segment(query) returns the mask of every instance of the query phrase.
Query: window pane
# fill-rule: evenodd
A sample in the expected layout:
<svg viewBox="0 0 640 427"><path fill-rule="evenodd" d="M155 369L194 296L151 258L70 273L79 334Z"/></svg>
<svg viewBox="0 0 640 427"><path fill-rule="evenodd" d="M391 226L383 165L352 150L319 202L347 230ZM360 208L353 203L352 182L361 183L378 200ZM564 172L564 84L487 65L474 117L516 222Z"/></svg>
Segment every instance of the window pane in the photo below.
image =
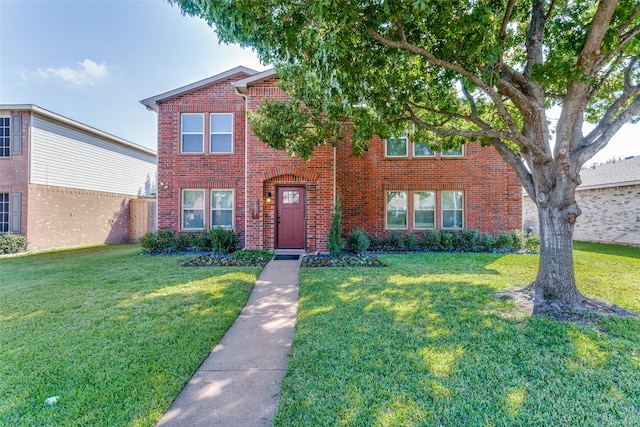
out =
<svg viewBox="0 0 640 427"><path fill-rule="evenodd" d="M406 211L396 210L398 211L387 211L387 228L392 229L402 229L406 228Z"/></svg>
<svg viewBox="0 0 640 427"><path fill-rule="evenodd" d="M443 211L443 228L462 228L462 211Z"/></svg>
<svg viewBox="0 0 640 427"><path fill-rule="evenodd" d="M193 210L185 209L183 213L183 228L188 229L193 229L197 228L199 229L204 227L204 212L201 210Z"/></svg>
<svg viewBox="0 0 640 427"><path fill-rule="evenodd" d="M232 122L233 114L211 114L211 128L210 133L232 133Z"/></svg>
<svg viewBox="0 0 640 427"><path fill-rule="evenodd" d="M210 151L213 153L232 153L232 134L211 134L211 146Z"/></svg>
<svg viewBox="0 0 640 427"><path fill-rule="evenodd" d="M233 224L233 214L232 210L217 210L212 212L212 227L220 227L231 228Z"/></svg>
<svg viewBox="0 0 640 427"><path fill-rule="evenodd" d="M283 203L286 204L295 204L299 203L299 192L297 191L284 191L283 194Z"/></svg>
<svg viewBox="0 0 640 427"><path fill-rule="evenodd" d="M230 190L214 190L212 193L212 209L233 209L233 192Z"/></svg>
<svg viewBox="0 0 640 427"><path fill-rule="evenodd" d="M203 134L182 134L182 152L190 153L188 152L203 153Z"/></svg>
<svg viewBox="0 0 640 427"><path fill-rule="evenodd" d="M435 193L430 191L426 192L414 192L414 203L416 209L424 210L435 209Z"/></svg>
<svg viewBox="0 0 640 427"><path fill-rule="evenodd" d="M422 210L424 211L415 211L415 228L434 228L434 211Z"/></svg>
<svg viewBox="0 0 640 427"><path fill-rule="evenodd" d="M443 209L462 209L462 198L463 200L462 192L442 192L442 199Z"/></svg>
<svg viewBox="0 0 640 427"><path fill-rule="evenodd" d="M197 133L204 133L204 116L200 114L182 114L182 132Z"/></svg>
<svg viewBox="0 0 640 427"><path fill-rule="evenodd" d="M185 190L183 193L183 208L191 208L204 209L204 190Z"/></svg>
<svg viewBox="0 0 640 427"><path fill-rule="evenodd" d="M417 157L421 157L434 156L435 153L430 149L428 143L424 142L414 142L413 144L414 156Z"/></svg>
<svg viewBox="0 0 640 427"><path fill-rule="evenodd" d="M386 143L387 149L387 156L403 157L407 156L407 138L389 138Z"/></svg>
<svg viewBox="0 0 640 427"><path fill-rule="evenodd" d="M445 157L449 156L451 157L462 156L463 154L463 148L462 146L460 147L461 148L443 151L442 151L441 155Z"/></svg>

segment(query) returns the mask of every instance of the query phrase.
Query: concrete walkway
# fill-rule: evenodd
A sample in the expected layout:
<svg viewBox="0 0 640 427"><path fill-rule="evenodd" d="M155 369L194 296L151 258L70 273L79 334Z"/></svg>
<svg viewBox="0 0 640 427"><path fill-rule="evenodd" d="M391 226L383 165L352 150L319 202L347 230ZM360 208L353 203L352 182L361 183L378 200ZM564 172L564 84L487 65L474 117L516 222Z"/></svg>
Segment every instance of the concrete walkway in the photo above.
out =
<svg viewBox="0 0 640 427"><path fill-rule="evenodd" d="M297 316L298 294L298 277L301 260L272 260L265 266L256 283L246 305L235 322L200 367L157 425L162 427L233 426L271 426L280 398L280 386L285 373Z"/></svg>

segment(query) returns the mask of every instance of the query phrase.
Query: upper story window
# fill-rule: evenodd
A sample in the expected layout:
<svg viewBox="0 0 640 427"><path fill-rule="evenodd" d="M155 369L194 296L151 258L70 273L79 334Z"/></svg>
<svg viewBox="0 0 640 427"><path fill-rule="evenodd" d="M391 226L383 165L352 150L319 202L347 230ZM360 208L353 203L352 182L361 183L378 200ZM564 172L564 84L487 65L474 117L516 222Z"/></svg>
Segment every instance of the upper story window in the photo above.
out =
<svg viewBox="0 0 640 427"><path fill-rule="evenodd" d="M229 229L233 229L234 209L234 191L229 189L216 189L211 191L211 227L221 227Z"/></svg>
<svg viewBox="0 0 640 427"><path fill-rule="evenodd" d="M0 157L10 157L10 144L11 140L10 131L10 117L0 117Z"/></svg>
<svg viewBox="0 0 640 427"><path fill-rule="evenodd" d="M386 140L386 145L385 143L387 157L408 157L408 134L406 130L398 137L392 136Z"/></svg>
<svg viewBox="0 0 640 427"><path fill-rule="evenodd" d="M203 153L204 151L203 143L204 139L204 114L182 114L181 119L181 153Z"/></svg>
<svg viewBox="0 0 640 427"><path fill-rule="evenodd" d="M450 150L442 151L441 154L442 157L463 157L464 155L464 146L458 147L460 148Z"/></svg>
<svg viewBox="0 0 640 427"><path fill-rule="evenodd" d="M200 230L204 229L205 207L205 191L200 189L184 189L182 195L182 229L187 230Z"/></svg>
<svg viewBox="0 0 640 427"><path fill-rule="evenodd" d="M431 149L428 142L416 141L409 140L407 129L398 137L392 136L385 141L385 156L395 158L408 158L410 153L413 158L437 157L438 152ZM464 145L459 148L440 152L440 157L444 158L459 157L464 157Z"/></svg>
<svg viewBox="0 0 640 427"><path fill-rule="evenodd" d="M210 115L210 153L233 153L233 114L229 113L214 113Z"/></svg>

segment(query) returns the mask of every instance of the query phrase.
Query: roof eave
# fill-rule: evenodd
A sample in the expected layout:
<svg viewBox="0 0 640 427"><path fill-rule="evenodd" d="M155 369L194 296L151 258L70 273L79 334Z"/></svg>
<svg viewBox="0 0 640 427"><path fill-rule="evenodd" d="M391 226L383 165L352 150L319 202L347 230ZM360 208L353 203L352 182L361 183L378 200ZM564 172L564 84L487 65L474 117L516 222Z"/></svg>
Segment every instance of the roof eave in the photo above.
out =
<svg viewBox="0 0 640 427"><path fill-rule="evenodd" d="M252 85L277 77L276 71L272 68L259 73L253 75L247 78L239 80L233 83L233 85L239 93L245 94L248 92L248 88Z"/></svg>

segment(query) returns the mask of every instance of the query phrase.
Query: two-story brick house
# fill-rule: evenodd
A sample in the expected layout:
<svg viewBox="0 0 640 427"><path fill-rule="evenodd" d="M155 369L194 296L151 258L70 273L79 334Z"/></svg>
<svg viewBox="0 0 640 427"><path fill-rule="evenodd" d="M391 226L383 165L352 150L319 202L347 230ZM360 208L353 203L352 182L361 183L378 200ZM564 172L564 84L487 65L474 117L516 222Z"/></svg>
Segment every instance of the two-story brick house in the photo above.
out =
<svg viewBox="0 0 640 427"><path fill-rule="evenodd" d="M316 148L310 161L293 158L262 143L251 131L246 112L255 110L265 97L284 99L284 94L276 85L278 77L273 70L257 72L241 66L209 78L141 101L147 108L158 113L158 229L173 228L180 232L196 231L216 226L229 227L241 233L241 245L246 248L301 249L310 252L327 251L327 238L336 194L342 195L343 221L345 231L360 227L378 236L392 230L416 232L426 229L478 228L482 232L496 233L521 228L521 187L516 176L493 148L482 148L478 143L469 143L456 152L432 153L426 144L410 141L405 135L387 140L376 138L371 142L369 151L358 157L352 157L349 140L345 140L338 147L324 146Z"/></svg>

